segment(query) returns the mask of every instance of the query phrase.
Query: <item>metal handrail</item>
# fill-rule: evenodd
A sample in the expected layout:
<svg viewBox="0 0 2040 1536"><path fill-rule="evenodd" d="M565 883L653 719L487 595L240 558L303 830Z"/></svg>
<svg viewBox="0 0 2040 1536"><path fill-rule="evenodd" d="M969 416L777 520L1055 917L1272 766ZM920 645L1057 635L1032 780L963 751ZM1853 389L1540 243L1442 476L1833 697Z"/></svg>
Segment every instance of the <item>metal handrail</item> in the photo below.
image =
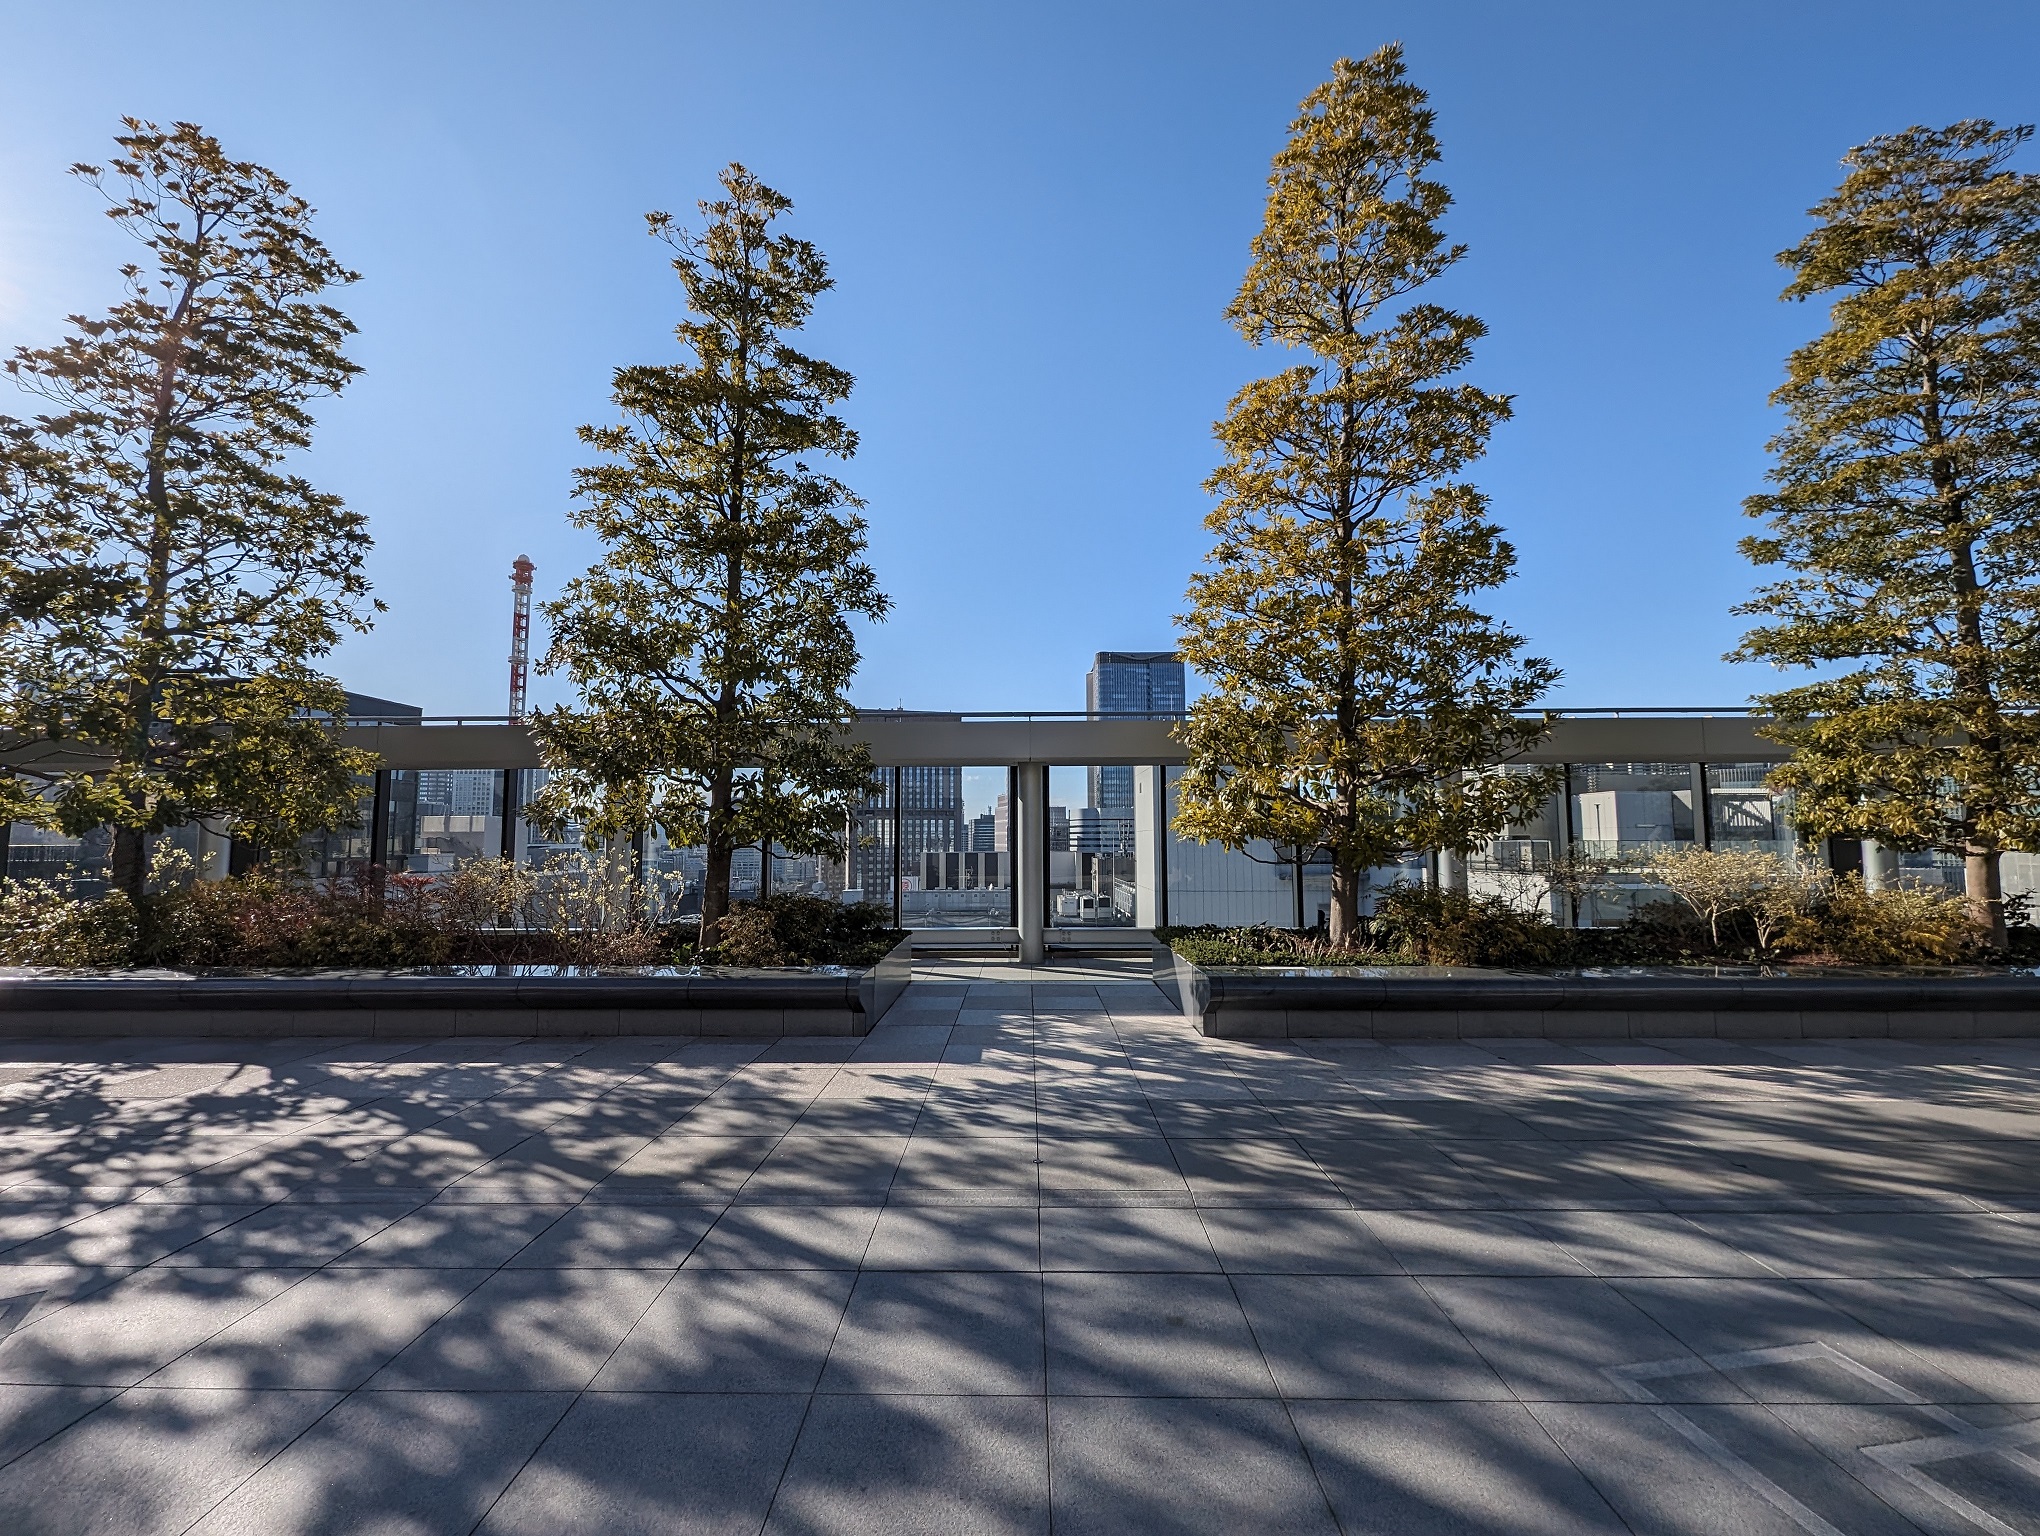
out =
<svg viewBox="0 0 2040 1536"><path fill-rule="evenodd" d="M1108 721L1176 721L1188 718L1187 711L1116 712L1076 710L987 711L979 710L953 711L893 709L856 710L859 719L942 720L962 722L1091 720ZM1710 707L1670 706L1559 707L1544 711L1559 719L1645 717L1695 718L1764 716L1765 711L1746 705ZM440 726L497 726L524 723L508 715L351 715L343 722L350 726L419 725Z"/></svg>

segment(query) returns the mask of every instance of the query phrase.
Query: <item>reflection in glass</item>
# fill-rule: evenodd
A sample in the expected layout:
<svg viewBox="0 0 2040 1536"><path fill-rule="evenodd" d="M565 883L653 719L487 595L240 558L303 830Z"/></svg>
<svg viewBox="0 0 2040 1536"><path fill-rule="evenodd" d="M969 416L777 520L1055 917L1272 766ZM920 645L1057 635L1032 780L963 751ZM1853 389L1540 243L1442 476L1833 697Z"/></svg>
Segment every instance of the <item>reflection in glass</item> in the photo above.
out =
<svg viewBox="0 0 2040 1536"><path fill-rule="evenodd" d="M1774 791L1764 782L1773 765L1761 763L1714 763L1705 765L1708 833L1708 845L1716 850L1769 852L1789 856L1794 853L1795 841L1789 822L1789 798L1785 791Z"/></svg>
<svg viewBox="0 0 2040 1536"><path fill-rule="evenodd" d="M1128 927L1154 924L1155 916L1141 913L1139 865L1144 840L1136 807L1139 777L1154 772L1146 768L1053 767L1049 769L1047 921L1055 927Z"/></svg>
<svg viewBox="0 0 2040 1536"><path fill-rule="evenodd" d="M901 914L903 926L915 928L1008 927L1014 922L1010 835L1010 772L1005 767L917 766L900 768Z"/></svg>

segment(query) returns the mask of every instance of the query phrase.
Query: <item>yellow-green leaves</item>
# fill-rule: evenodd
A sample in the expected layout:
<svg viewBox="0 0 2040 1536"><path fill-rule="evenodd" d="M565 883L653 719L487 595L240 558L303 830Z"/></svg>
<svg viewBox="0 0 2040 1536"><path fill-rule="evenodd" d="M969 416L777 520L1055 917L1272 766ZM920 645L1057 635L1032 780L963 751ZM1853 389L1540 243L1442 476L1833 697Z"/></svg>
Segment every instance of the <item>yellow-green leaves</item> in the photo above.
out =
<svg viewBox="0 0 2040 1536"><path fill-rule="evenodd" d="M737 164L723 172L724 198L703 203L704 227L685 232L663 213L649 216L651 233L672 245L689 312L676 329L690 362L617 368L613 395L625 419L580 433L604 458L578 472L576 523L601 537L605 557L546 607L553 639L541 669L568 675L581 703L538 714L533 725L553 774L535 809L542 821L580 821L596 836L615 839L656 824L675 842L705 844L704 938L726 908L730 850L769 839L796 853L833 848L847 804L869 785L869 757L839 740L852 715L846 692L858 658L850 617L882 618L889 605L866 562L861 501L812 463L854 454L856 437L833 410L852 388L848 373L795 351L787 341L831 284L818 249L770 227L792 204Z"/></svg>
<svg viewBox="0 0 2040 1536"><path fill-rule="evenodd" d="M1219 500L1206 522L1217 540L1205 570L1192 577L1181 655L1211 681L1182 731L1190 753L1175 825L1183 834L1236 847L1256 838L1333 857L1333 939L1352 934L1365 873L1421 848L1471 850L1551 792L1545 776L1479 773L1542 735L1543 723L1519 717L1558 676L1547 661L1520 658L1521 639L1471 605L1470 595L1505 582L1515 558L1475 487L1455 479L1510 411L1507 397L1451 382L1486 329L1475 317L1404 299L1463 255L1437 228L1450 194L1427 174L1438 158L1431 113L1393 45L1360 62L1346 61L1306 101L1272 173L1265 221L1229 316L1251 342L1276 342L1302 355L1295 365L1242 387L1215 432L1225 457L1206 485Z"/></svg>
<svg viewBox="0 0 2040 1536"><path fill-rule="evenodd" d="M1817 227L1779 259L1793 272L1785 297L1830 299L1829 328L1793 353L1774 400L1786 413L1768 491L1745 504L1769 529L1741 544L1751 561L1783 571L1737 611L1766 620L1747 634L1736 656L1827 674L1760 699L1777 718L1768 733L1796 749L1774 780L1795 790L1801 830L1963 855L1976 914L2002 940L2001 852L2040 847L2040 466L2040 178L2008 165L2032 131L1967 120L1944 129L1908 128L1851 150L1841 186L1812 210Z"/></svg>
<svg viewBox="0 0 2040 1536"><path fill-rule="evenodd" d="M109 217L142 247L137 263L122 268L126 299L50 347L17 350L5 370L51 408L28 423L0 418L0 728L18 745L49 741L104 768L29 773L44 793L31 804L12 799L13 814L74 830L113 825L115 881L139 896L146 871L141 834L208 816L231 820L236 836L268 850L352 819L363 756L340 749L331 726L343 695L310 664L370 619L366 519L294 472L289 458L310 444L313 401L338 392L359 370L342 349L355 326L320 295L355 278L310 231L312 209L269 169L228 158L218 141L188 122L167 129L129 119L108 168L74 167L107 197Z"/></svg>

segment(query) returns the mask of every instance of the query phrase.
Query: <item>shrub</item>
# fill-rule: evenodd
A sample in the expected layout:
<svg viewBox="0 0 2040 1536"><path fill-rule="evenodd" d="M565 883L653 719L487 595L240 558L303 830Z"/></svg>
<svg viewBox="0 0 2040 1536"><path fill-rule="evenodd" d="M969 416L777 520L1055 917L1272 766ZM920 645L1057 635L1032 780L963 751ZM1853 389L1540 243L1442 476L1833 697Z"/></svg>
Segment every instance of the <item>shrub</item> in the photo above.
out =
<svg viewBox="0 0 2040 1536"><path fill-rule="evenodd" d="M788 893L737 903L720 925L718 945L700 955L704 961L742 967L772 967L829 964L859 967L873 965L905 935L892 927L890 910L868 903L846 904L815 896Z"/></svg>
<svg viewBox="0 0 2040 1536"><path fill-rule="evenodd" d="M1951 964L1982 957L1987 934L1974 918L1964 898L1934 888L1904 885L1869 891L1858 876L1850 875L1835 882L1818 908L1797 918L1786 931L1785 944L1806 957L1852 964L1895 965Z"/></svg>
<svg viewBox="0 0 2040 1536"><path fill-rule="evenodd" d="M1651 877L1666 887L1708 926L1710 947L1717 953L1724 948L1723 921L1746 924L1759 954L1767 953L1795 920L1820 905L1832 877L1775 853L1686 847L1660 855L1650 866Z"/></svg>
<svg viewBox="0 0 2040 1536"><path fill-rule="evenodd" d="M1378 947L1402 951L1414 963L1477 966L1543 966L1562 962L1566 939L1542 913L1521 911L1502 898L1398 882L1378 897L1368 932Z"/></svg>
<svg viewBox="0 0 2040 1536"><path fill-rule="evenodd" d="M1389 964L1405 963L1401 954L1381 954L1370 949L1334 949L1327 940L1314 933L1259 925L1243 928L1203 925L1156 928L1155 936L1194 964L1209 966L1242 966Z"/></svg>
<svg viewBox="0 0 2040 1536"><path fill-rule="evenodd" d="M21 966L91 969L123 967L133 963L139 932L136 909L124 891L112 891L100 899L81 900L63 883L37 880L0 881L0 963Z"/></svg>

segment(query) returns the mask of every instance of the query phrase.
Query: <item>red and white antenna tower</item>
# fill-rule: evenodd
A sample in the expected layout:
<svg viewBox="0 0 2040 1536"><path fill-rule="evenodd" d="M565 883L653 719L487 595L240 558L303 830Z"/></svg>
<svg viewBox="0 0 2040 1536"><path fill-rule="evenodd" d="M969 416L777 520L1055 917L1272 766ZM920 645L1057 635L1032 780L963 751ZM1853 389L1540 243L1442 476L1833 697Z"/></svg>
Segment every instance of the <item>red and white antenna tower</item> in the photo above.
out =
<svg viewBox="0 0 2040 1536"><path fill-rule="evenodd" d="M532 579L536 567L527 555L519 555L514 563L511 578L513 590L512 650L509 658L510 672L509 717L513 722L521 722L526 715Z"/></svg>

